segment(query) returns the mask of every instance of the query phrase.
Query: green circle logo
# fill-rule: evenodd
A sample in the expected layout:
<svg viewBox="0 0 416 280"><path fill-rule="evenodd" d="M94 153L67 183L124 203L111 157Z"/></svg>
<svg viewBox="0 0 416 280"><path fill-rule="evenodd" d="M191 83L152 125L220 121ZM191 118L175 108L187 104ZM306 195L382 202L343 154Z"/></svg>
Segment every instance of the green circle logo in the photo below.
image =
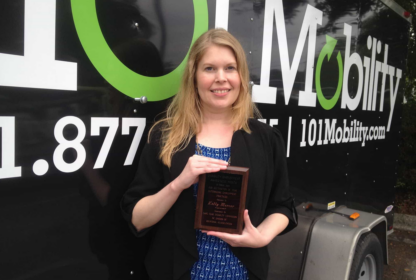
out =
<svg viewBox="0 0 416 280"><path fill-rule="evenodd" d="M148 101L158 101L166 99L176 94L179 87L182 74L189 54L189 50L185 57L179 66L169 74L159 77L149 77L141 75L131 70L122 63L114 54L106 42L99 25L98 19L96 11L95 0L71 0L72 11L76 30L82 45L89 59L100 74L115 88L124 94L133 98L137 98L142 96L146 96ZM201 34L208 30L208 9L206 0L193 0L194 8L194 16L195 20L193 37L190 47Z"/></svg>
<svg viewBox="0 0 416 280"><path fill-rule="evenodd" d="M317 63L316 73L315 80L317 96L319 101L321 105L324 109L329 110L333 108L339 99L342 87L343 79L343 64L341 54L342 53L338 52L337 59L339 70L339 76L337 89L334 95L331 99L327 99L323 94L321 86L321 72L322 64L326 56L328 56L328 61L329 61L337 43L337 40L329 36L326 36L326 40L327 42L323 48L319 56Z"/></svg>

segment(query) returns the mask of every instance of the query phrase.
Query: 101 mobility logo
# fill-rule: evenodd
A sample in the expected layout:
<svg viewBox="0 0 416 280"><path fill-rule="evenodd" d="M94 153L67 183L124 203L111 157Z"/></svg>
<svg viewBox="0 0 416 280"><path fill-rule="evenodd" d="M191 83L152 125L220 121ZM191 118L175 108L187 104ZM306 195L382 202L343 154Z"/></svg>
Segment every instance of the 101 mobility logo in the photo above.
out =
<svg viewBox="0 0 416 280"><path fill-rule="evenodd" d="M265 0L260 84L252 87L253 101L259 103L276 104L277 89L270 86L270 80L273 31L277 32L285 105L289 103L302 55L308 39L304 90L299 92L298 106L315 108L318 102L323 109L331 111L341 98L340 109L356 110L361 102L363 111L377 111L383 112L386 86L389 81L390 106L388 120L386 126L365 128L360 121L353 120L349 126L344 119L343 127L336 127L336 120L310 120L308 133L306 133L306 120L302 120L303 129L301 147L305 147L307 134L309 146L361 141L364 147L366 140L383 139L390 128L399 86L402 76L402 70L388 64L389 46L370 36L367 39L367 47L372 57L362 56L355 52L351 53L352 27L344 22L345 48L343 60L340 52L333 54L337 44L337 39L327 36L315 66L315 50L317 42L317 27L322 24L323 12L307 4L292 62L290 62L283 4L282 0ZM55 60L56 0L25 0L24 33L24 56L0 53L0 86L77 91L77 63ZM95 4L95 0L71 0L73 18L79 39L90 61L105 80L122 93L133 98L141 97L145 91L148 101L160 101L173 96L177 91L189 51L177 68L170 73L160 77L147 77L134 72L125 66L114 54L106 42L99 25ZM63 172L75 172L85 163L85 150L81 143L85 134L85 124L77 117L68 116L61 119L55 127L55 138L59 144L54 154L54 162L57 169ZM3 133L0 178L21 177L21 167L15 166L15 156L14 151L15 117L0 117L0 127ZM118 125L118 120L107 118L91 118L92 129L91 136L99 135L98 127L111 127L112 134L101 150L94 168L101 168L104 164ZM338 77L337 88L329 99L323 94L321 82L323 64L332 58L336 57L338 67ZM206 0L193 0L194 10L194 28L191 46L198 37L208 29L208 8ZM138 127L124 165L130 165L136 153L145 124L144 119L133 120L128 118L122 118L122 135L128 135L130 126ZM216 0L215 26L228 29L229 0ZM358 84L355 94L350 94L348 87L349 73L354 65L358 70ZM75 125L81 136L74 140L68 140L62 137L62 130L69 124ZM75 163L66 163L61 156L68 147L76 149L78 155ZM47 162L40 159L33 167L35 174L45 174L47 170ZM384 52L383 62L377 60L376 55ZM378 90L380 76L381 80L380 96ZM291 126L291 117L289 117L289 138ZM312 91L314 79L316 92Z"/></svg>
<svg viewBox="0 0 416 280"><path fill-rule="evenodd" d="M344 23L344 34L346 38L344 64L339 51L336 57L339 68L338 86L332 98L327 99L322 93L321 84L321 70L326 57L330 59L338 41L326 35L327 40L319 56L316 67L314 62L317 33L317 26L322 24L323 12L311 6L307 6L292 62L289 61L286 28L282 0L266 0L265 7L260 85L253 85L253 100L258 103L276 104L276 88L270 87L270 70L273 30L274 32L273 20L275 18L285 100L286 105L288 104L300 63L300 59L308 38L305 90L299 92L299 106L316 107L316 99L325 110L331 110L341 97L341 109L356 110L362 99L362 110L376 111L377 103L378 79L381 72L382 84L379 111L383 111L385 89L387 75L390 79L390 113L386 131L389 131L399 84L402 77L402 70L388 65L388 45L384 44L384 62L376 61L376 53L381 53L383 44L375 38L368 37L367 48L372 51L372 56L361 58L358 53L351 53L351 37L352 29L350 25ZM55 42L56 0L41 0L35 1L25 0L25 21L24 56L0 54L0 85L6 86L68 90L77 90L77 63L55 61ZM111 84L121 92L131 97L140 97L145 91L149 101L159 101L173 96L178 88L180 77L185 65L188 53L184 58L181 64L169 74L159 77L148 77L135 73L120 62L106 42L99 25L94 0L71 0L73 18L79 38L87 55L100 74ZM208 13L207 2L194 0L195 25L191 44L204 32L208 29ZM217 0L216 13L216 26L227 29L229 0ZM358 70L358 88L353 98L348 91L348 78L351 67L356 66ZM312 89L315 75L316 94Z"/></svg>

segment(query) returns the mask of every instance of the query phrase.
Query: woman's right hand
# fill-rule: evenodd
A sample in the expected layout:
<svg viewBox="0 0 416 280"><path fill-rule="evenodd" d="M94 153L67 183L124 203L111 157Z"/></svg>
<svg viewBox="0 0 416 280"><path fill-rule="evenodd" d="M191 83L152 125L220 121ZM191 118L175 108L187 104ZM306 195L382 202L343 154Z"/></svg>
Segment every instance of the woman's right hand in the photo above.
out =
<svg viewBox="0 0 416 280"><path fill-rule="evenodd" d="M227 169L228 165L228 162L221 160L206 157L197 155L194 155L188 159L188 161L184 169L180 175L172 182L172 188L177 191L182 191L190 187L190 186L198 181L199 175L206 173L212 173Z"/></svg>

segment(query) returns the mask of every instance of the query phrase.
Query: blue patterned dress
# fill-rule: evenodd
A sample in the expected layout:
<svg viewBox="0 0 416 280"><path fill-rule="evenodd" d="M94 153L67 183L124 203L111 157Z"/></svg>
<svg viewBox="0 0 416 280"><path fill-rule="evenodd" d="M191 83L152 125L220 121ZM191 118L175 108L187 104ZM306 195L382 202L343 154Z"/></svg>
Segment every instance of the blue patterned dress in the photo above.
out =
<svg viewBox="0 0 416 280"><path fill-rule="evenodd" d="M196 230L197 247L199 254L199 259L193 266L191 270L191 280L202 279L216 279L239 280L244 280L248 279L247 269L243 264L232 252L228 244L217 237L207 235L199 230ZM230 148L211 148L198 144L203 156L228 161L230 154ZM196 203L198 184L194 184L194 197ZM198 154L197 149L194 154Z"/></svg>

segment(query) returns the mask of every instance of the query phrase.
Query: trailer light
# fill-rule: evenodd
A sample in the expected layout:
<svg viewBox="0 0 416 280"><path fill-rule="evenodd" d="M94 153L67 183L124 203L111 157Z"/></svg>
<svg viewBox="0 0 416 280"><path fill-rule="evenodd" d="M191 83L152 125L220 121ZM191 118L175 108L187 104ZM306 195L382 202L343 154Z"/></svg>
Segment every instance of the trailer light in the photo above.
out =
<svg viewBox="0 0 416 280"><path fill-rule="evenodd" d="M311 210L313 207L312 203L310 203L306 205L305 208L306 211Z"/></svg>
<svg viewBox="0 0 416 280"><path fill-rule="evenodd" d="M403 14L405 18L409 18L411 14L409 11L405 11Z"/></svg>
<svg viewBox="0 0 416 280"><path fill-rule="evenodd" d="M360 216L360 214L356 212L352 214L349 216L350 219L355 220Z"/></svg>

